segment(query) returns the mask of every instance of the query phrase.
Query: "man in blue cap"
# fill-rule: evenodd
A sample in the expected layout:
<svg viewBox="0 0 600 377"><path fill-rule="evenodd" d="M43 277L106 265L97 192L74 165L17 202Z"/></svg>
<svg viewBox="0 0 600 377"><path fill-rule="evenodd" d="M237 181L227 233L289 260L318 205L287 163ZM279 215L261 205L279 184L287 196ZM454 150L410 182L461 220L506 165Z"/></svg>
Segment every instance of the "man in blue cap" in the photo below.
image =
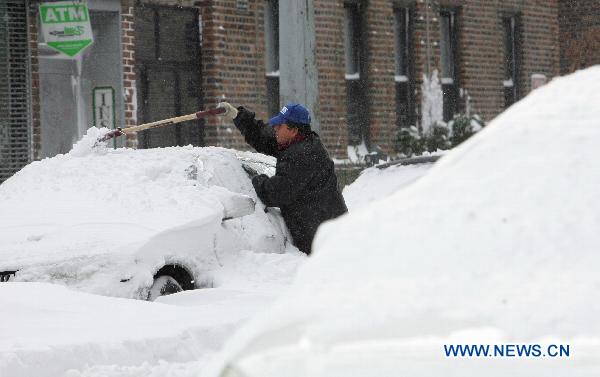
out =
<svg viewBox="0 0 600 377"><path fill-rule="evenodd" d="M321 142L319 137L310 127L311 118L307 109L300 104L290 103L283 107L279 113L266 124L262 121L254 119L256 115L243 107L236 108L225 101L217 105L226 109L225 116L232 120L247 142L259 152L277 157L276 174L272 177L263 174L254 176L252 182L258 196L267 207L279 207L292 236L296 247L307 254L311 253L312 242L318 226L325 221L335 218L347 212L347 208L343 198L337 187L337 179L334 169L334 164Z"/></svg>

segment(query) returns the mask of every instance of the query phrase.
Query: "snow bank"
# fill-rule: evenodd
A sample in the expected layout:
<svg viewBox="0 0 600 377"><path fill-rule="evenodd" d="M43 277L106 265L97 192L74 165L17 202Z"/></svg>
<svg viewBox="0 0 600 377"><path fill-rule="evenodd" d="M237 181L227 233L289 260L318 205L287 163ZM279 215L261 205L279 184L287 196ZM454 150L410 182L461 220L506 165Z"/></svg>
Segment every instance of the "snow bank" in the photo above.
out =
<svg viewBox="0 0 600 377"><path fill-rule="evenodd" d="M274 349L300 350L296 357L291 354L287 364L297 363L295 369L307 366L313 375L318 375L320 362L336 355L327 348L335 343L388 340L422 342L433 339L435 345L403 359L389 359L387 365L371 364L367 375L391 375L401 369L416 375L433 376L445 370L451 375L480 376L482 369L444 357L441 348L444 342L479 344L545 342L598 346L600 342L600 277L598 270L600 263L600 203L597 199L600 175L596 162L600 140L600 90L600 65L554 81L537 90L496 118L489 126L441 159L424 177L389 197L325 225L317 233L314 256L300 269L291 292L279 301L266 318L255 318L229 342L220 365ZM580 354L554 363L569 375L597 375L600 356L582 346ZM546 375L550 372L541 359L532 375ZM504 363L507 368L527 374L521 363ZM268 360L258 357L257 368L268 366ZM358 348L357 357L368 348ZM335 360L351 363L353 358Z"/></svg>
<svg viewBox="0 0 600 377"><path fill-rule="evenodd" d="M79 375L75 372L93 364L134 365L155 360L166 360L174 362L189 362L215 349L243 316L234 311L212 310L208 307L192 309L142 301L111 298L75 292L59 286L35 283L5 283L0 290L0 301L4 309L0 326L0 374L13 377Z"/></svg>
<svg viewBox="0 0 600 377"><path fill-rule="evenodd" d="M494 120L491 126L441 159L430 172L412 185L356 214L327 225L317 235L315 255L299 276L298 285L319 278L331 284L353 275L362 276L356 289L365 291L363 279L380 285L382 293L387 286L400 300L379 305L386 295L364 297L364 307L375 309L382 320L409 316L416 322L405 321L394 331L400 334L419 322L422 331L432 332L447 325L421 321L416 313L436 312L451 316L465 324L472 318L487 318L487 324L501 328L508 338L524 340L546 335L569 337L594 335L600 338L600 327L595 319L600 313L600 304L588 300L597 296L600 238L596 231L600 226L600 203L596 198L600 180L600 170L595 167L596 146L600 140L600 129L596 127L600 114L600 91L600 66L554 81L542 89L537 90ZM342 256L351 260L356 257L361 263L338 263ZM369 259L360 257L369 249Z"/></svg>
<svg viewBox="0 0 600 377"><path fill-rule="evenodd" d="M225 339L246 319L264 310L290 283L298 266L307 259L301 252L286 254L261 254L248 251L241 253L239 258L228 258L216 275L223 283L223 287L190 291L160 298L155 302L150 302L99 296L73 291L61 286L39 283L2 283L0 291L0 306L4 308L0 325L0 376L24 377L34 375L38 377L77 376L178 376L197 375L198 369L204 367L206 359L222 346Z"/></svg>

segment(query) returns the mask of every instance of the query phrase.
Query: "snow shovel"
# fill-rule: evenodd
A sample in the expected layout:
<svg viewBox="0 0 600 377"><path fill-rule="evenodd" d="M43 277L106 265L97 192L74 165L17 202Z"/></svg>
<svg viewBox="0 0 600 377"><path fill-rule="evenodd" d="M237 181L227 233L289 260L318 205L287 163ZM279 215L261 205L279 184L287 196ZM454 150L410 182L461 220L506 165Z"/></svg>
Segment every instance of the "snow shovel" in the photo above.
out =
<svg viewBox="0 0 600 377"><path fill-rule="evenodd" d="M122 135L134 133L144 130L156 128L179 123L186 121L199 119L204 117L217 115L225 113L226 109L221 107L217 107L203 111L177 117L166 119L125 128L117 128L108 132L97 140L95 144L97 144Z"/></svg>

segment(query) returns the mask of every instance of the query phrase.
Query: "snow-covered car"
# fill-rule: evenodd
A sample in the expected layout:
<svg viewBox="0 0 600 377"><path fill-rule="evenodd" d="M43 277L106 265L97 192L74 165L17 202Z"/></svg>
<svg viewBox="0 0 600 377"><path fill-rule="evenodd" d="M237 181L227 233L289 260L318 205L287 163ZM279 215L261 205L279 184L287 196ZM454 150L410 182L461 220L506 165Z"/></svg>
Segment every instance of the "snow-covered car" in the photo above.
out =
<svg viewBox="0 0 600 377"><path fill-rule="evenodd" d="M343 189L343 195L350 212L354 211L367 205L373 202L384 198L414 183L428 172L434 165L444 152L434 155L422 156L407 158L403 158L368 168L361 171L357 179Z"/></svg>
<svg viewBox="0 0 600 377"><path fill-rule="evenodd" d="M29 281L58 283L88 292L112 296L145 299L180 290L219 286L218 278L212 272L228 258L243 250L267 253L284 253L286 249L293 250L287 229L277 209L267 209L258 201L249 178L241 164L247 164L260 173L274 174L274 159L260 154L210 147L177 147L146 150L114 149L93 145L102 131L91 127L86 136L67 154L31 163L0 186L0 275L2 281Z"/></svg>
<svg viewBox="0 0 600 377"><path fill-rule="evenodd" d="M319 228L312 256L300 269L291 289L272 308L251 320L233 336L205 376L237 377L304 376L419 376L600 376L600 207L600 165L597 154L600 141L600 65L553 81L536 90L492 121L488 127L440 159L425 176L399 192Z"/></svg>

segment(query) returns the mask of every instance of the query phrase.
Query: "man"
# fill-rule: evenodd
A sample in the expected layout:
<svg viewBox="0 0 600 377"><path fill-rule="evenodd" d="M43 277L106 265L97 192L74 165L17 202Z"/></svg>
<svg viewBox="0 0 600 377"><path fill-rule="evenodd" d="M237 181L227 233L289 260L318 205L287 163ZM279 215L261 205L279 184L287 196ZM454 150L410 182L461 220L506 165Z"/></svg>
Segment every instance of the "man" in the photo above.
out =
<svg viewBox="0 0 600 377"><path fill-rule="evenodd" d="M243 107L236 108L228 103L224 102L217 105L226 109L225 116L232 120L247 142L259 152L277 157L276 174L272 177L263 174L254 176L252 182L258 196L267 207L279 207L292 236L295 246L304 253L310 254L314 236L320 224L327 220L335 218L347 212L347 208L343 198L337 187L337 178L334 171L334 165L318 136L310 127L311 118L307 109L299 104L291 103L282 108L279 114L269 120L268 125L262 121L254 119L256 115Z"/></svg>

